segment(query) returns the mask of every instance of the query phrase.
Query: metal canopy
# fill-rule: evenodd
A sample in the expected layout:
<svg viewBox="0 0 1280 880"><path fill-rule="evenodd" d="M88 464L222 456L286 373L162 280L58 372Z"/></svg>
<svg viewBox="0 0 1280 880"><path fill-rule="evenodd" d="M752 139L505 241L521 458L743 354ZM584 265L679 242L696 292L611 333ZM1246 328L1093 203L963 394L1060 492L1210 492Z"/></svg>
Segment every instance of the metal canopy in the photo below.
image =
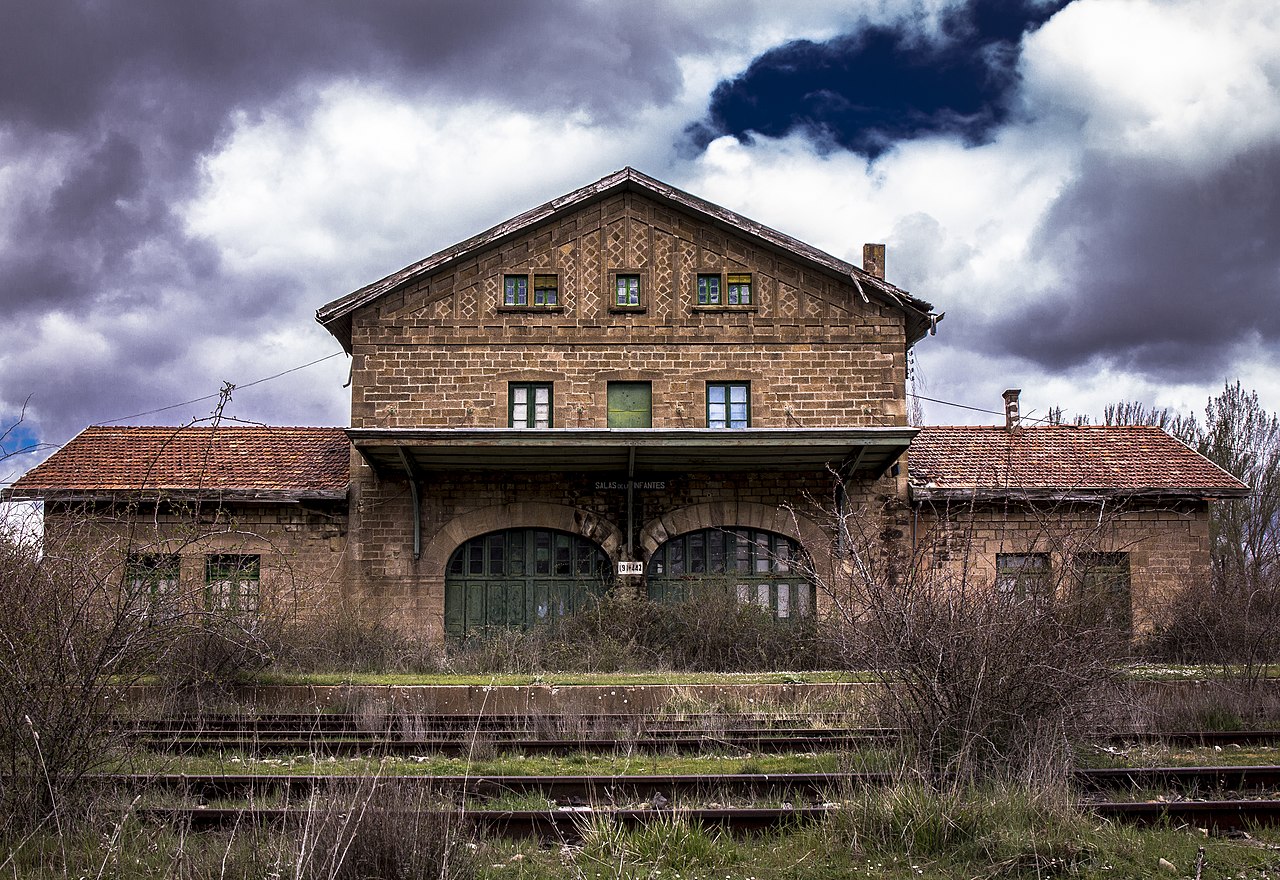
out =
<svg viewBox="0 0 1280 880"><path fill-rule="evenodd" d="M382 474L404 474L406 458L418 472L466 471L650 473L820 471L830 469L849 475L878 476L886 471L909 446L918 429L908 427L881 428L621 429L426 429L398 428L348 429L347 434L368 463Z"/></svg>

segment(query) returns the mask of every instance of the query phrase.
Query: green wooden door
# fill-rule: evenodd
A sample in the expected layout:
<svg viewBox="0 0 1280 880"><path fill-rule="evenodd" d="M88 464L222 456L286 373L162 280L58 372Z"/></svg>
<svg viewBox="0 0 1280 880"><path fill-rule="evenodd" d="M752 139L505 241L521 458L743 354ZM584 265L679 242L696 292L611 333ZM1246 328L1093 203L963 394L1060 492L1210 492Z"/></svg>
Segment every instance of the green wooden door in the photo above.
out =
<svg viewBox="0 0 1280 880"><path fill-rule="evenodd" d="M609 382L607 388L608 418L608 428L652 428L652 409L651 382Z"/></svg>
<svg viewBox="0 0 1280 880"><path fill-rule="evenodd" d="M613 581L607 556L599 546L585 537L544 529L512 529L472 538L456 549L446 569L445 594L445 631L448 636L458 638L489 628L501 627L526 629L539 623L552 622L584 608L592 598L603 593Z"/></svg>

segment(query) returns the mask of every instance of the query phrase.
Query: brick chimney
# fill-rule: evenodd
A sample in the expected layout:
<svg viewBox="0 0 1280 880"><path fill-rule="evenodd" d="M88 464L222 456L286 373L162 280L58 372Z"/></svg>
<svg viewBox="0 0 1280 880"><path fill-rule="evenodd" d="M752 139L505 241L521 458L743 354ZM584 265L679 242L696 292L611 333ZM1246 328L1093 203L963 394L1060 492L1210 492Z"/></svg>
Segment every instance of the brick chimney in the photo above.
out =
<svg viewBox="0 0 1280 880"><path fill-rule="evenodd" d="M863 268L865 272L880 279L885 279L885 267L886 249L883 243L865 243L863 247Z"/></svg>
<svg viewBox="0 0 1280 880"><path fill-rule="evenodd" d="M1006 419L1006 429L1011 430L1020 427L1020 408L1019 403L1020 389L1009 389L1003 392L1004 408Z"/></svg>

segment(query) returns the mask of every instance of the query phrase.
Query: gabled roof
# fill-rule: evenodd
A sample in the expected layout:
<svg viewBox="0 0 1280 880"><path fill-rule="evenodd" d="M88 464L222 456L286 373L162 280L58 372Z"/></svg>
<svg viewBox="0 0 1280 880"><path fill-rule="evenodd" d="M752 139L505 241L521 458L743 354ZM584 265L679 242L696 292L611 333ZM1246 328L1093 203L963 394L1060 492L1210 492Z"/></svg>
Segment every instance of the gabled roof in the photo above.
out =
<svg viewBox="0 0 1280 880"><path fill-rule="evenodd" d="M346 498L349 476L349 443L342 428L314 427L147 427L91 426L13 484L6 494L10 500L33 499L54 496L88 496L145 491L184 494L232 496L249 500L337 500Z"/></svg>
<svg viewBox="0 0 1280 880"><path fill-rule="evenodd" d="M922 428L909 449L909 474L913 497L922 500L1050 497L1064 499L1104 495L1121 496L1229 497L1246 495L1249 487L1159 428L1146 426L1047 426L1014 429L980 426L931 426Z"/></svg>
<svg viewBox="0 0 1280 880"><path fill-rule="evenodd" d="M492 247L566 214L622 192L636 192L695 215L701 219L772 250L781 251L800 262L845 280L851 280L864 298L897 307L907 314L907 338L913 343L923 336L930 326L931 304L919 299L856 266L720 206L670 186L628 167L530 210L319 308L315 318L351 352L351 319L353 312L402 286L440 270L483 249Z"/></svg>

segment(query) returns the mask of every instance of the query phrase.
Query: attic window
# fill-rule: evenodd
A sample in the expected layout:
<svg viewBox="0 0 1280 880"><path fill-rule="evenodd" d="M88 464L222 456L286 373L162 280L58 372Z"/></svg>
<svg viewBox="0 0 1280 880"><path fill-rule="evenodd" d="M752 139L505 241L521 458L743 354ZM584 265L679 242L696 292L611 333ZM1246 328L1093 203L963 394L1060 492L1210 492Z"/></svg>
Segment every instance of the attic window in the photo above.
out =
<svg viewBox="0 0 1280 880"><path fill-rule="evenodd" d="M504 279L504 296L503 305L510 307L523 307L529 305L528 296L528 277L524 275L506 275Z"/></svg>
<svg viewBox="0 0 1280 880"><path fill-rule="evenodd" d="M544 308L555 309L559 307L559 276L555 273L513 273L503 275L503 287L501 307L507 309L537 309Z"/></svg>
<svg viewBox="0 0 1280 880"><path fill-rule="evenodd" d="M553 274L534 274L534 306L554 306L558 304L558 277Z"/></svg>
<svg viewBox="0 0 1280 880"><path fill-rule="evenodd" d="M703 310L754 310L755 304L753 285L753 277L750 273L736 272L725 273L715 272L703 272L696 275L696 289L695 308Z"/></svg>
<svg viewBox="0 0 1280 880"><path fill-rule="evenodd" d="M717 274L698 274L697 279L697 305L721 305L721 276Z"/></svg>
<svg viewBox="0 0 1280 880"><path fill-rule="evenodd" d="M610 270L607 275L608 305L611 312L645 312L648 282L647 275L644 269L620 268Z"/></svg>

